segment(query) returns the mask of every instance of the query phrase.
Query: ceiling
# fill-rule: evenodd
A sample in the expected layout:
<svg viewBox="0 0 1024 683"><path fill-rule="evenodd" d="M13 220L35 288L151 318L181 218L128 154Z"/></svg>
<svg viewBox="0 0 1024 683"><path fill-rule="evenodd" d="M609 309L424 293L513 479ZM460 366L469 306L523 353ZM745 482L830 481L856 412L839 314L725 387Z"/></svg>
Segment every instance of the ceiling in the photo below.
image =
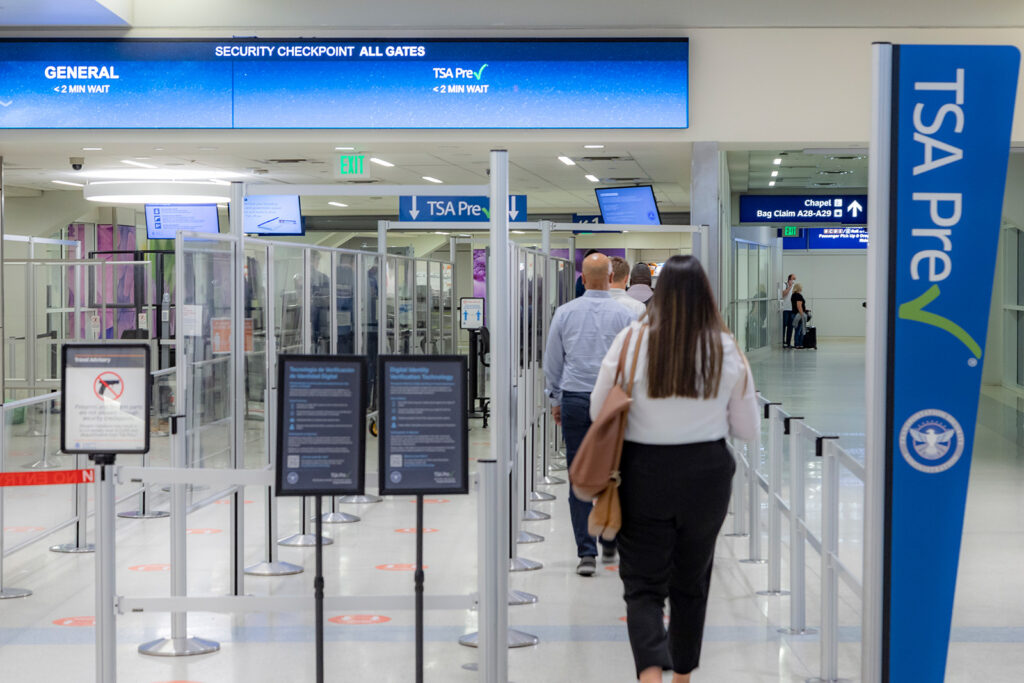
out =
<svg viewBox="0 0 1024 683"><path fill-rule="evenodd" d="M489 150L500 147L509 151L511 193L527 194L530 213L597 212L594 188L618 185L653 184L662 212L681 212L689 209L690 144L655 139L620 142L605 141L599 133L587 138L534 140L461 141L456 137L400 142L358 141L345 136L307 135L292 141L250 139L229 142L210 134L198 139L191 135L162 131L158 134L133 132L75 137L65 134L40 141L38 134L0 141L0 155L4 156L5 184L10 196L33 196L45 191L81 192L78 188L52 182L56 181L86 183L96 171L115 171L127 178L141 171L124 160L158 167L148 173L172 175L183 171L200 176L223 177L225 172L237 174L233 179L262 183L308 184L345 183L336 173L340 154L360 154L394 163L388 168L366 163L374 183L423 185L429 194L443 195L445 185L479 185L488 183ZM397 197L326 197L304 198L304 214L397 214ZM71 170L69 157L83 157L83 170ZM565 165L557 157L566 156L577 161L575 166ZM424 175L443 180L443 184L429 183ZM584 144L604 144L602 149L586 149ZM329 200L348 204L347 208L331 206ZM586 174L597 176L599 184L586 179ZM271 139L294 133L268 134Z"/></svg>
<svg viewBox="0 0 1024 683"><path fill-rule="evenodd" d="M129 23L103 3L96 0L0 0L0 27L99 27L124 29L129 27Z"/></svg>

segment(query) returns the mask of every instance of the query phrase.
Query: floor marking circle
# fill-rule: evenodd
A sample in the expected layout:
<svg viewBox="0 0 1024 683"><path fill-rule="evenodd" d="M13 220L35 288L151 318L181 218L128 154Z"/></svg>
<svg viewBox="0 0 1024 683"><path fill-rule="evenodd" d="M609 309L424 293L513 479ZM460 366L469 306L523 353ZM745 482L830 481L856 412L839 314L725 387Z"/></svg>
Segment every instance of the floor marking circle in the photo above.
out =
<svg viewBox="0 0 1024 683"><path fill-rule="evenodd" d="M189 535L210 535L222 533L222 529L206 528L191 528L186 530Z"/></svg>
<svg viewBox="0 0 1024 683"><path fill-rule="evenodd" d="M78 616L74 617L69 617L55 620L51 623L58 626L79 627L90 627L95 625L95 617L91 616Z"/></svg>
<svg viewBox="0 0 1024 683"><path fill-rule="evenodd" d="M170 569L170 564L143 564L129 567L128 570L145 573L166 571Z"/></svg>
<svg viewBox="0 0 1024 683"><path fill-rule="evenodd" d="M416 533L416 528L401 528L394 531L397 533ZM439 530L432 528L423 528L423 533L434 533Z"/></svg>
<svg viewBox="0 0 1024 683"><path fill-rule="evenodd" d="M340 625L373 625L387 623L392 619L381 615L355 614L353 615L342 615L329 618L329 622Z"/></svg>

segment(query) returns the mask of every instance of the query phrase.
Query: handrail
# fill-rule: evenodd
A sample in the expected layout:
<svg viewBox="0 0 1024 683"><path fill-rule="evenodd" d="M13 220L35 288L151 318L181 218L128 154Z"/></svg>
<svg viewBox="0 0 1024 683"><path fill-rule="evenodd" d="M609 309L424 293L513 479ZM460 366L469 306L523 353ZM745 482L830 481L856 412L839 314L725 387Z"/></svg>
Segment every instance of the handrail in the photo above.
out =
<svg viewBox="0 0 1024 683"><path fill-rule="evenodd" d="M53 400L58 400L61 396L61 392L58 391L38 396L20 399L4 403L2 407L4 411L12 410Z"/></svg>

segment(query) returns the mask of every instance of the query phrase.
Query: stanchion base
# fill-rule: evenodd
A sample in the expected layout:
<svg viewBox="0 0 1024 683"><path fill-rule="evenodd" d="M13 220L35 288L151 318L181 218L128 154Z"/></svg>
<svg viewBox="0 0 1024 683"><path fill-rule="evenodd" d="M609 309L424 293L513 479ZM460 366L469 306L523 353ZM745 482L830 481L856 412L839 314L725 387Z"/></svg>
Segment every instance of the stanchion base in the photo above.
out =
<svg viewBox="0 0 1024 683"><path fill-rule="evenodd" d="M769 597L779 597L789 595L791 592L782 590L777 591L765 590L763 591L757 591L756 594L760 596Z"/></svg>
<svg viewBox="0 0 1024 683"><path fill-rule="evenodd" d="M314 547L316 544L316 536L313 534L295 534L278 540L279 545L291 547ZM333 544L333 539L323 535L322 540L323 545L329 545Z"/></svg>
<svg viewBox="0 0 1024 683"><path fill-rule="evenodd" d="M43 459L22 467L25 469L44 470L49 469L57 469L62 467L62 464L51 462L45 459Z"/></svg>
<svg viewBox="0 0 1024 683"><path fill-rule="evenodd" d="M298 574L304 572L304 567L286 562L279 561L277 562L263 562L244 568L245 575L264 576L280 576Z"/></svg>
<svg viewBox="0 0 1024 683"><path fill-rule="evenodd" d="M322 518L323 523L353 523L361 521L361 517L347 513L341 512L325 513ZM310 519L315 522L315 517Z"/></svg>
<svg viewBox="0 0 1024 683"><path fill-rule="evenodd" d="M761 559L747 558L749 559L742 559L738 561L743 564L759 565L766 564L767 560Z"/></svg>
<svg viewBox="0 0 1024 683"><path fill-rule="evenodd" d="M561 478L548 475L541 479L541 483L545 485L557 485L564 484L567 482Z"/></svg>
<svg viewBox="0 0 1024 683"><path fill-rule="evenodd" d="M517 544L527 544L543 542L545 540L543 536L530 532L524 530L520 530L517 540Z"/></svg>
<svg viewBox="0 0 1024 683"><path fill-rule="evenodd" d="M509 590L508 605L511 606L519 606L529 604L535 604L539 601L537 596L523 591L515 590Z"/></svg>
<svg viewBox="0 0 1024 683"><path fill-rule="evenodd" d="M89 543L83 546L78 546L72 543L66 543L52 546L48 549L52 552L70 554L78 554L91 553L95 552L95 544Z"/></svg>
<svg viewBox="0 0 1024 683"><path fill-rule="evenodd" d="M543 564L539 562L520 557L515 558L510 560L509 569L510 572L534 571L542 568Z"/></svg>
<svg viewBox="0 0 1024 683"><path fill-rule="evenodd" d="M537 491L532 491L530 494L530 500L533 502L548 502L556 500L556 496L545 492Z"/></svg>
<svg viewBox="0 0 1024 683"><path fill-rule="evenodd" d="M179 639L167 638L155 640L138 646L138 652L145 655L165 657L172 657L193 656L212 653L220 650L220 644L216 642L199 638L191 637Z"/></svg>
<svg viewBox="0 0 1024 683"><path fill-rule="evenodd" d="M170 516L169 511L157 510L151 510L147 512L132 510L133 511L128 511L117 513L117 517L123 518L144 519L166 518Z"/></svg>
<svg viewBox="0 0 1024 683"><path fill-rule="evenodd" d="M524 521L539 521L548 520L552 517L549 514L530 509L523 511L521 519Z"/></svg>
<svg viewBox="0 0 1024 683"><path fill-rule="evenodd" d="M516 648L527 647L539 644L540 640L538 637L519 631L512 629L508 629L508 648ZM479 634L475 632L463 636L459 638L459 644L468 647L477 648L479 645Z"/></svg>
<svg viewBox="0 0 1024 683"><path fill-rule="evenodd" d="M338 498L338 502L345 504L369 504L382 502L383 499L379 496L372 494L366 494L364 495L352 495L342 496Z"/></svg>
<svg viewBox="0 0 1024 683"><path fill-rule="evenodd" d="M33 594L31 590L16 588L4 588L0 590L0 600L22 598L30 596Z"/></svg>
<svg viewBox="0 0 1024 683"><path fill-rule="evenodd" d="M750 535L746 533L742 533L736 532L738 533L730 533L724 534L725 537L738 538L745 538L749 536Z"/></svg>
<svg viewBox="0 0 1024 683"><path fill-rule="evenodd" d="M819 630L812 628L798 629L786 628L776 630L782 634L799 636L816 634Z"/></svg>

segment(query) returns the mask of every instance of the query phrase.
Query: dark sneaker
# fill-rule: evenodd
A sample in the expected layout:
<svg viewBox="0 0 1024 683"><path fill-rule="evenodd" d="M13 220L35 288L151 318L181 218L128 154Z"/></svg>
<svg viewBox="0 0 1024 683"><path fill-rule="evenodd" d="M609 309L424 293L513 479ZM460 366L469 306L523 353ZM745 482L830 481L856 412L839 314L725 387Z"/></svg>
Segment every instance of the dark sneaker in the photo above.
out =
<svg viewBox="0 0 1024 683"><path fill-rule="evenodd" d="M613 563L616 560L617 554L616 548L613 546L602 546L602 553L601 555L602 563L607 564Z"/></svg>
<svg viewBox="0 0 1024 683"><path fill-rule="evenodd" d="M593 576L596 572L596 558L592 556L581 557L575 573L581 576Z"/></svg>

